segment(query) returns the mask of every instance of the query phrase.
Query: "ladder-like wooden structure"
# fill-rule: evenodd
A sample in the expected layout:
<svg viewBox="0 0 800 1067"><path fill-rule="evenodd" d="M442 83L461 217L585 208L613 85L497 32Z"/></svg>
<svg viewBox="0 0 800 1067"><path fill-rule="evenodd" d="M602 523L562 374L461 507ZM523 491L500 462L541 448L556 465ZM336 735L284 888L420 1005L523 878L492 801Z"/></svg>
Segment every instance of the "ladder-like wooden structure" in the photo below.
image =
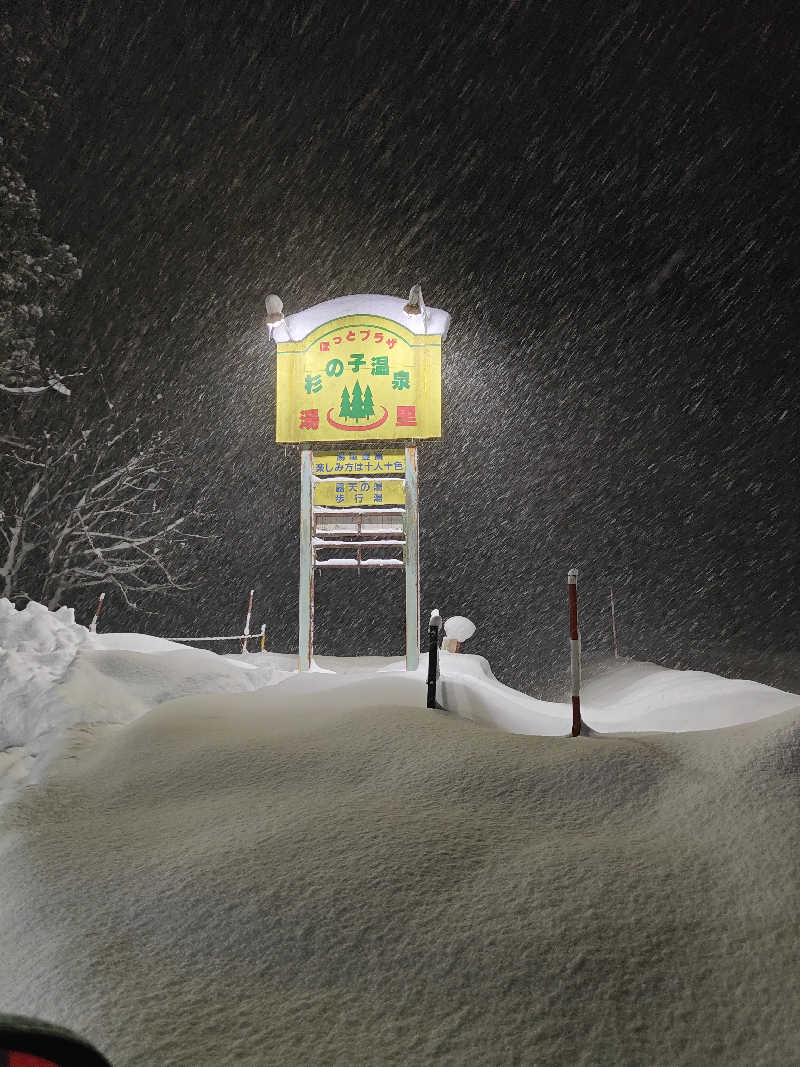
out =
<svg viewBox="0 0 800 1067"><path fill-rule="evenodd" d="M395 475L380 476L383 482L403 482L405 506L333 507L317 505L314 498L314 485L323 481L342 480L342 475L318 475L313 473L313 451L307 447L301 449L301 489L299 627L299 663L301 671L310 669L313 654L314 622L314 574L324 569L338 568L363 570L404 568L405 573L406 619L406 669L415 671L419 664L419 544L417 454L416 445L405 446L405 468L402 478Z"/></svg>

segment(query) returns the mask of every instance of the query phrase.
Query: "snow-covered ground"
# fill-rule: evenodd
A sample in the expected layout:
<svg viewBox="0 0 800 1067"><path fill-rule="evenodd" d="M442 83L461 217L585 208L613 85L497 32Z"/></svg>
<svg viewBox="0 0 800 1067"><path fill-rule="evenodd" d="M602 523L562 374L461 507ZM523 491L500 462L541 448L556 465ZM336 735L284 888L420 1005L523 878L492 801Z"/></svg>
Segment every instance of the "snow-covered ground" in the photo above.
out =
<svg viewBox="0 0 800 1067"><path fill-rule="evenodd" d="M399 659L318 659L315 672L298 676L294 657L275 654L224 657L141 635L91 635L65 608L54 614L33 603L22 613L0 600L0 971L0 1010L37 1015L82 1031L119 1065L316 1063L785 1064L796 1063L798 793L800 697L753 683L627 661L587 682L583 700L590 736L572 739L570 706L539 701L501 685L480 656L442 654L441 713L425 709L425 662L410 676Z"/></svg>
<svg viewBox="0 0 800 1067"><path fill-rule="evenodd" d="M0 792L26 779L34 782L77 723L126 725L168 700L199 694L251 692L284 683L280 693L262 694L260 700L266 710L276 702L311 691L329 694L346 686L349 693L358 678L357 690L368 701L379 691L383 699L425 707L427 656L422 655L419 670L409 679L401 658L317 658L314 672L306 678L297 677L295 656L273 653L225 656L142 634L94 634L75 622L72 608L51 612L35 602L18 612L8 600L0 601ZM798 697L755 682L724 679L711 674L668 670L649 663L627 662L587 683L583 695L583 719L592 730L603 733L704 730L756 721L796 706ZM513 733L560 737L571 731L571 706L538 700L497 682L487 661L479 656L441 652L440 702L452 714Z"/></svg>

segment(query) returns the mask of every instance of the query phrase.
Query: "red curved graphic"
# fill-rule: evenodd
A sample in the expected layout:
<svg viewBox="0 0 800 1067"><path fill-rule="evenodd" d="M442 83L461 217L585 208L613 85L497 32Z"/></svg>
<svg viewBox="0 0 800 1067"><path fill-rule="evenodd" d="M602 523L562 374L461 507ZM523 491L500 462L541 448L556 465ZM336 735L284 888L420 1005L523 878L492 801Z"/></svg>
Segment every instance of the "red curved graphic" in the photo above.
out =
<svg viewBox="0 0 800 1067"><path fill-rule="evenodd" d="M374 429L384 424L388 418L388 411L385 406L381 405L383 412L383 416L373 423L361 426L357 425L347 425L336 422L331 417L333 407L328 410L326 418L328 422L332 427L345 431L353 431L362 432Z"/></svg>

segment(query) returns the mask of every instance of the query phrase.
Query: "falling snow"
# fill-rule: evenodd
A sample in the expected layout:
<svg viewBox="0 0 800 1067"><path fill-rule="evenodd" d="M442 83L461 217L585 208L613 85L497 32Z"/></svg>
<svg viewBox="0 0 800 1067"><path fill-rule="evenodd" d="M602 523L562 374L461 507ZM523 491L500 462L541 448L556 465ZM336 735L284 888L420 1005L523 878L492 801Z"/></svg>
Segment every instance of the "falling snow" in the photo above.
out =
<svg viewBox="0 0 800 1067"><path fill-rule="evenodd" d="M793 248L798 214L797 61L789 5L648 7L514 2L491 6L469 0L451 5L214 4L80 5L51 21L53 106L48 133L31 146L25 169L48 233L69 244L83 270L47 355L59 373L83 370L68 401L49 397L29 419L94 419L112 403L138 413L151 433L168 424L179 434L174 496L197 498L213 540L189 548L201 583L190 594L153 604L160 633L230 633L252 586L273 649L296 649L298 466L296 452L274 444L274 349L263 321L264 294L279 292L288 314L350 292L404 294L419 281L428 301L453 315L444 353L443 439L420 447L422 602L476 621L475 649L501 665L503 680L533 694L555 693L566 681L566 570L580 567L583 646L588 659L610 651L608 588L614 586L622 652L668 666L701 668L797 687L795 347L798 276ZM317 641L327 653L386 653L402 649L402 586L397 574L321 575L317 590ZM135 629L143 621L111 594L105 609L109 628ZM91 618L94 590L74 601L80 617ZM38 6L19 17L36 31Z"/></svg>

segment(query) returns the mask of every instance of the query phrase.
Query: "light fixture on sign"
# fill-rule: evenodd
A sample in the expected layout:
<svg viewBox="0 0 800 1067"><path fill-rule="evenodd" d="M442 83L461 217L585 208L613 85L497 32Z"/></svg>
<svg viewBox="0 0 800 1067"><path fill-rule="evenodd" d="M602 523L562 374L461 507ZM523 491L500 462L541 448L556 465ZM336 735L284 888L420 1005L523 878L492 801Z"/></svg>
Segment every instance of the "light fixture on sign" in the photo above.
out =
<svg viewBox="0 0 800 1067"><path fill-rule="evenodd" d="M266 322L271 328L282 322L284 318L283 311L283 303L280 297L274 294L270 294L265 299L265 303L267 314Z"/></svg>
<svg viewBox="0 0 800 1067"><path fill-rule="evenodd" d="M403 309L404 313L412 317L425 315L425 307L420 284L415 284L410 289L408 302Z"/></svg>

